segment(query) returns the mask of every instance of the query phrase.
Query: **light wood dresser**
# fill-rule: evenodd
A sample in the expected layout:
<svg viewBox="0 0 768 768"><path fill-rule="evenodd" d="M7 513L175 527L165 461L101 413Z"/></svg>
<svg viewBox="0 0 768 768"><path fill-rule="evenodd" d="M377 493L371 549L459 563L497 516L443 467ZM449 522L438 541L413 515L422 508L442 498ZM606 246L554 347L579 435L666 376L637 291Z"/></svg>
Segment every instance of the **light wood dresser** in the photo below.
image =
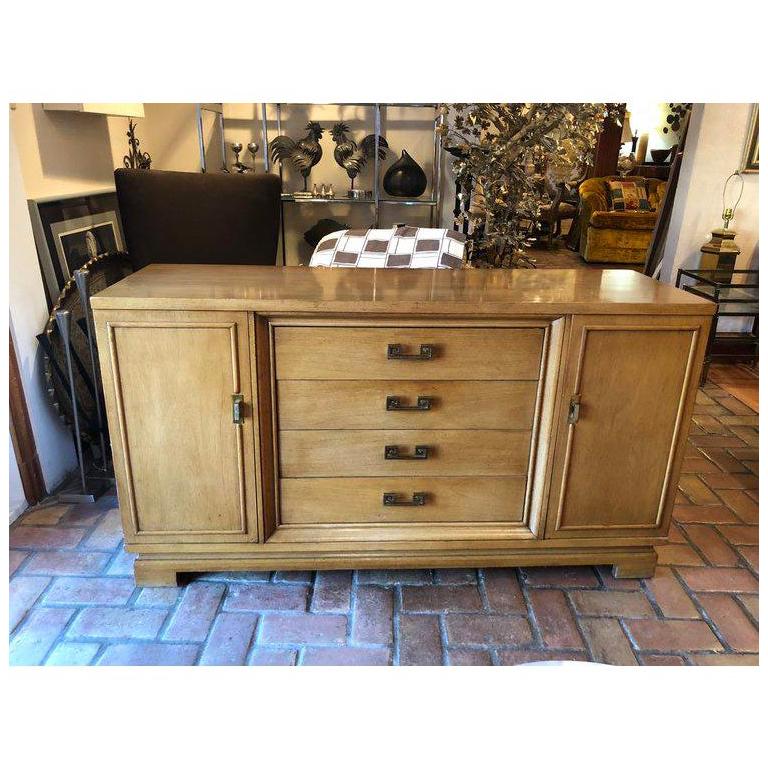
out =
<svg viewBox="0 0 768 768"><path fill-rule="evenodd" d="M92 298L126 547L138 553L135 579L142 584L174 584L179 573L234 570L612 564L617 577L649 576L656 566L654 548L667 534L713 304L628 270L371 270L169 265L151 265Z"/></svg>

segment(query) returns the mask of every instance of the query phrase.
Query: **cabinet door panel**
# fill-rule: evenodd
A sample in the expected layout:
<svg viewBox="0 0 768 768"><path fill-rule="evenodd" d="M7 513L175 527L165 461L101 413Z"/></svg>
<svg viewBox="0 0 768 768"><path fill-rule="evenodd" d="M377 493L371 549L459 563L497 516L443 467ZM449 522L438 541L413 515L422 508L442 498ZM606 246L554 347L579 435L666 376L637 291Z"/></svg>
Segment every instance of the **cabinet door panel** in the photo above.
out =
<svg viewBox="0 0 768 768"><path fill-rule="evenodd" d="M112 385L107 397L116 472L129 541L240 541L257 539L254 445L247 314L243 313L173 312L123 312L98 317L101 357L105 372L111 367ZM243 394L245 417L242 424L233 423L233 398L234 394Z"/></svg>
<svg viewBox="0 0 768 768"><path fill-rule="evenodd" d="M576 318L573 323L556 458L556 481L553 485L554 504L550 506L547 535L568 537L665 536L690 411L703 338L701 320ZM571 402L579 402L577 415L572 411Z"/></svg>

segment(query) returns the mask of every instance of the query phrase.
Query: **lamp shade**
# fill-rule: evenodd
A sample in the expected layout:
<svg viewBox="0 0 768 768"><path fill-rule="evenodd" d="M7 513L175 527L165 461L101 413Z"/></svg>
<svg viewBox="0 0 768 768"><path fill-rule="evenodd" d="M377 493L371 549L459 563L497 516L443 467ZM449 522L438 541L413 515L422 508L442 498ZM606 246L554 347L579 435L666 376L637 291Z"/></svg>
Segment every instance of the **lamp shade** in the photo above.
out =
<svg viewBox="0 0 768 768"><path fill-rule="evenodd" d="M621 140L621 144L631 141L633 137L631 128L630 123L630 112L625 112L623 120Z"/></svg>

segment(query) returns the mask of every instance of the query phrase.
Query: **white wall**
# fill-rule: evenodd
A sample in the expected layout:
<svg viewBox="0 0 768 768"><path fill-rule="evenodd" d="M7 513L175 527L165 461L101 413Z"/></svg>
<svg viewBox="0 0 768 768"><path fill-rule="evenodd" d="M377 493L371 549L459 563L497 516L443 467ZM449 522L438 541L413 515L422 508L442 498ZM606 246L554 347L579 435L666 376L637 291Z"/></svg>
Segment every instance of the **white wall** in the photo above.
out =
<svg viewBox="0 0 768 768"><path fill-rule="evenodd" d="M15 453L10 435L9 436L9 472L8 476L9 492L9 502L10 522L13 522L28 506L24 493Z"/></svg>
<svg viewBox="0 0 768 768"><path fill-rule="evenodd" d="M44 388L40 353L35 335L43 330L48 317L48 313L27 204L19 156L16 144L15 125L12 125L9 161L9 231L10 237L9 260L9 293L10 327L17 355L20 373L45 484L48 491L53 490L77 464L70 432L61 422L49 402Z"/></svg>
<svg viewBox="0 0 768 768"><path fill-rule="evenodd" d="M123 157L128 151L128 118L60 111L45 111L40 104L16 103L11 111L10 190L10 324L16 348L29 414L47 490L52 491L77 464L70 432L61 422L49 403L43 387L41 360L35 335L43 330L48 314L27 205L27 199L54 197L114 188L113 169L123 166ZM144 118L136 120L141 149L151 152L154 168L199 171L199 155L194 104L146 104ZM15 507L12 489L11 510Z"/></svg>
<svg viewBox="0 0 768 768"><path fill-rule="evenodd" d="M749 125L752 104L695 104L693 111L665 248L661 276L666 282L674 282L678 268L694 268L698 266L701 246L709 240L712 229L722 227L722 191L727 177L740 166ZM758 198L759 174L744 174L744 191L730 228L737 232L736 241L742 250L736 268L757 268L759 231Z"/></svg>
<svg viewBox="0 0 768 768"><path fill-rule="evenodd" d="M72 194L113 186L113 162L110 139L110 125L127 124L127 118L108 118L104 116L70 112L44 111L41 104L17 103L10 114L11 128L19 158L26 198L34 198Z"/></svg>

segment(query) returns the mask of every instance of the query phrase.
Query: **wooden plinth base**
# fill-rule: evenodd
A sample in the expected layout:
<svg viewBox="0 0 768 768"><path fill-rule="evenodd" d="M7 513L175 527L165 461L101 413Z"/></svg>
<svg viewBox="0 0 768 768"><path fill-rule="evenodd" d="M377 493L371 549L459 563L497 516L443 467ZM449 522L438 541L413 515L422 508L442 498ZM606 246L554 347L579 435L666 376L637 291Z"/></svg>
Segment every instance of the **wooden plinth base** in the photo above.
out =
<svg viewBox="0 0 768 768"><path fill-rule="evenodd" d="M337 553L309 554L293 553L250 555L227 553L204 553L186 556L151 554L140 554L134 565L136 584L140 586L177 586L179 574L231 571L370 569L374 568L393 569L477 567L519 567L585 565L613 565L614 578L650 578L654 574L657 558L655 550L649 546L643 547L608 549L583 549L498 551L444 552L421 551L394 555L390 552L372 553Z"/></svg>

